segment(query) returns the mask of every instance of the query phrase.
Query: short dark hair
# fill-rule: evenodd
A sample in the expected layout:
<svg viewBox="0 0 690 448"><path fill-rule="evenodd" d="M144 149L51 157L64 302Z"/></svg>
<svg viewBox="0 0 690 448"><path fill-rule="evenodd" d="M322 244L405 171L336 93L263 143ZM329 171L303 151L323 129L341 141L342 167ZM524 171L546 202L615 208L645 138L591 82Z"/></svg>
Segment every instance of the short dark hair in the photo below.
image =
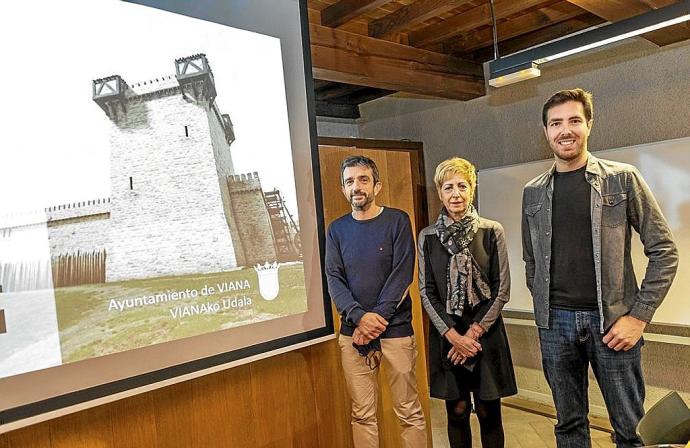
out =
<svg viewBox="0 0 690 448"><path fill-rule="evenodd" d="M545 128L547 125L548 115L548 111L552 108L558 105L571 101L580 102L583 106L586 120L589 124L593 117L593 97L591 93L579 88L568 90L562 90L554 94L544 103L542 113L542 121Z"/></svg>
<svg viewBox="0 0 690 448"><path fill-rule="evenodd" d="M343 176L345 168L356 166L361 166L370 168L372 171L374 184L380 183L380 179L379 172L377 166L373 160L367 157L363 156L350 156L341 161L341 184L344 184L344 180Z"/></svg>

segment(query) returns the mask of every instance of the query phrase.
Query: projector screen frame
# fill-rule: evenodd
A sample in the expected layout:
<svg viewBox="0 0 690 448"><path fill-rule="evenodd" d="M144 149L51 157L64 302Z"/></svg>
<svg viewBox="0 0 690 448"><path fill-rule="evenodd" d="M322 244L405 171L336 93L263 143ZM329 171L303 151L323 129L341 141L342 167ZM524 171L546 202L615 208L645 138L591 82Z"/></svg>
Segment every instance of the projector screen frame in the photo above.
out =
<svg viewBox="0 0 690 448"><path fill-rule="evenodd" d="M226 352L213 355L68 393L57 395L53 397L0 411L0 434L68 414L199 377L311 345L335 339L333 315L329 297L327 293L325 272L322 268L320 274L322 294L324 325L314 329ZM320 170L314 96L314 83L312 73L307 0L292 0L298 3L307 106L308 129L313 180L314 205L316 218L316 233L318 244L318 257L322 267L325 263L325 229L320 178ZM176 11L169 3L152 0L135 0L128 2L196 18L198 17Z"/></svg>

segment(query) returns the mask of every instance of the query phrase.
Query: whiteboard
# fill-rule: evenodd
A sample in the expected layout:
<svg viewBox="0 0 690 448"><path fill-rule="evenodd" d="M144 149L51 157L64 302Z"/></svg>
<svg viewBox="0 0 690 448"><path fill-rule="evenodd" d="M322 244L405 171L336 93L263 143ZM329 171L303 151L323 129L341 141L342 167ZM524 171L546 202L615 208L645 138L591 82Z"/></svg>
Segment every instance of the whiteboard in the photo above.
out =
<svg viewBox="0 0 690 448"><path fill-rule="evenodd" d="M655 314L653 321L659 323L690 325L690 275L684 262L690 252L690 138L677 139L604 151L597 151L594 156L601 158L628 163L638 168L654 194L672 230L680 255L680 262L677 275L668 295ZM553 159L478 171L478 186L480 215L498 221L504 226L507 240L512 283L511 299L504 309L519 311L533 311L532 299L525 283L525 273L521 243L521 204L523 187L529 181L552 166ZM638 286L643 277L648 263L638 236L633 230L632 255Z"/></svg>

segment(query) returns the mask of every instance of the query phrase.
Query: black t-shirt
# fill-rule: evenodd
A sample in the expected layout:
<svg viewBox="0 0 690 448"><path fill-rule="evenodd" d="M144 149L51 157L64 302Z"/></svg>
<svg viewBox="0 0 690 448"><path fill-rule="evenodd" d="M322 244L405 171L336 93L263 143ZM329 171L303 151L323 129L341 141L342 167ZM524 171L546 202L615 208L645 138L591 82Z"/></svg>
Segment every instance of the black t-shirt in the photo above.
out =
<svg viewBox="0 0 690 448"><path fill-rule="evenodd" d="M591 187L585 177L586 166L577 170L568 172L554 172L554 181L550 272L551 276L550 291L550 307L572 310L593 310L598 308L590 213Z"/></svg>

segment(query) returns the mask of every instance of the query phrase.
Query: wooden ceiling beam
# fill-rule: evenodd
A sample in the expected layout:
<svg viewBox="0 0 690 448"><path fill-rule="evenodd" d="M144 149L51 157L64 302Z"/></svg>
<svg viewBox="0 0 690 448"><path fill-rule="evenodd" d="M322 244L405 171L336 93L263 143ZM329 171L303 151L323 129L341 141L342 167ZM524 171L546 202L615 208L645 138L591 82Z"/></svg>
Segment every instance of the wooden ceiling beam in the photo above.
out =
<svg viewBox="0 0 690 448"><path fill-rule="evenodd" d="M370 88L366 88L348 96L343 99L345 103L350 104L356 104L358 105L376 99L396 93L396 92L387 90Z"/></svg>
<svg viewBox="0 0 690 448"><path fill-rule="evenodd" d="M427 46L444 41L455 36L491 23L491 10L488 2L462 13L454 16L442 22L430 25L420 30L409 33L408 37L410 45L418 47ZM496 17L499 19L521 12L526 9L531 8L546 3L544 0L497 0L495 4Z"/></svg>
<svg viewBox="0 0 690 448"><path fill-rule="evenodd" d="M360 118L360 113L358 105L354 104L339 104L320 101L315 101L315 112L316 116L350 119L355 119Z"/></svg>
<svg viewBox="0 0 690 448"><path fill-rule="evenodd" d="M630 17L641 14L652 9L638 0L608 0L604 1L598 0L568 0L569 2L598 16L608 21L615 22Z"/></svg>
<svg viewBox="0 0 690 448"><path fill-rule="evenodd" d="M353 89L349 92L337 97L325 98L320 98L317 93L316 100L336 104L340 104L357 105L382 97L395 93L394 91L386 90L363 86L355 86L347 84L334 83L334 85L343 86L348 86Z"/></svg>
<svg viewBox="0 0 690 448"><path fill-rule="evenodd" d="M326 101L341 102L337 99L348 96L360 90L367 89L370 87L338 83L331 83L331 86L316 91L316 99Z"/></svg>
<svg viewBox="0 0 690 448"><path fill-rule="evenodd" d="M310 24L310 32L313 74L315 78L325 80L366 86L394 91L400 91L453 99L466 100L482 96L486 93L481 65L469 62L450 56L322 26Z"/></svg>
<svg viewBox="0 0 690 448"><path fill-rule="evenodd" d="M498 42L502 41L571 19L586 13L584 10L566 1L552 5L515 18L498 22L497 26ZM493 45L493 35L491 26L480 30L465 34L449 42L444 44L444 53L463 54L485 47Z"/></svg>
<svg viewBox="0 0 690 448"><path fill-rule="evenodd" d="M597 0L567 0L571 3L610 22L615 22L675 3L668 0L609 0L605 1ZM654 31L641 35L646 39L658 45L662 46L685 40L690 38L690 25L686 22Z"/></svg>
<svg viewBox="0 0 690 448"><path fill-rule="evenodd" d="M411 4L403 7L390 14L369 23L369 35L373 37L382 37L392 33L417 24L450 11L469 2L471 0L418 0Z"/></svg>
<svg viewBox="0 0 690 448"><path fill-rule="evenodd" d="M333 83L329 81L320 80L318 79L314 79L314 91L318 91L322 89L326 89L333 85Z"/></svg>
<svg viewBox="0 0 690 448"><path fill-rule="evenodd" d="M327 7L321 11L321 25L335 28L342 25L355 18L371 11L391 1L392 0L341 0Z"/></svg>
<svg viewBox="0 0 690 448"><path fill-rule="evenodd" d="M604 23L605 20L592 14L587 14L553 25L504 41L499 44L500 55L508 55L534 46L543 44L564 36ZM475 60L482 62L493 59L493 50L490 46L474 51Z"/></svg>

